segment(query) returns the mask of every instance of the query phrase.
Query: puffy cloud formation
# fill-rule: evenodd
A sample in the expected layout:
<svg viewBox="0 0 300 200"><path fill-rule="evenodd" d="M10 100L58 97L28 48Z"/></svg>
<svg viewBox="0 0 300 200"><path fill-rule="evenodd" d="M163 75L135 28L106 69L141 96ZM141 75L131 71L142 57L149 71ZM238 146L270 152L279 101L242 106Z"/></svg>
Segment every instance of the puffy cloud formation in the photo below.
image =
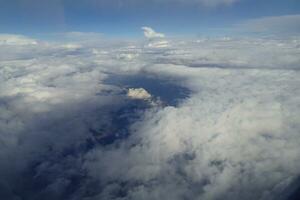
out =
<svg viewBox="0 0 300 200"><path fill-rule="evenodd" d="M141 88L129 88L128 93L127 91L127 95L129 98L136 99L147 99L151 98L151 94L148 93L145 89Z"/></svg>
<svg viewBox="0 0 300 200"><path fill-rule="evenodd" d="M148 27L142 27L142 29L144 32L144 36L149 39L162 38L166 37L165 36L163 33L159 33L155 32L152 28Z"/></svg>
<svg viewBox="0 0 300 200"><path fill-rule="evenodd" d="M179 200L184 199L249 199L287 199L299 188L300 162L300 122L300 48L300 39L296 38L284 39L236 38L204 39L194 40L169 40L169 48L150 48L139 42L125 41L119 43L69 44L39 42L35 45L0 44L0 193L1 199L89 200L108 199L130 200L165 199ZM161 99L161 104L150 104L146 101L135 101L136 98L150 98ZM170 104L165 95L180 99L177 104ZM180 87L190 91L187 95L181 95Z"/></svg>
<svg viewBox="0 0 300 200"><path fill-rule="evenodd" d="M147 45L148 47L153 48L164 48L169 46L169 42L164 39L165 37L166 36L162 33L159 33L155 32L152 28L148 27L142 27L143 32L144 30L144 35L149 41Z"/></svg>

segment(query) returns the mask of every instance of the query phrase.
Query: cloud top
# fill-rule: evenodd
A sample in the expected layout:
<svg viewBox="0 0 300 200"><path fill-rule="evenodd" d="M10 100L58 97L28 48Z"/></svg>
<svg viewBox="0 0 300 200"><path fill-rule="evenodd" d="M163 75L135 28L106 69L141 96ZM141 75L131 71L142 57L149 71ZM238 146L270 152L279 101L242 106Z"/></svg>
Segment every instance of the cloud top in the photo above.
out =
<svg viewBox="0 0 300 200"><path fill-rule="evenodd" d="M127 95L129 98L136 99L140 99L144 100L149 99L151 98L151 94L148 93L145 89L141 88L129 88L128 93L127 91Z"/></svg>
<svg viewBox="0 0 300 200"><path fill-rule="evenodd" d="M150 27L148 27L144 26L145 27L142 27L143 32L144 30L144 36L148 39L154 39L161 38L165 38L165 35L163 33L159 33L155 31Z"/></svg>

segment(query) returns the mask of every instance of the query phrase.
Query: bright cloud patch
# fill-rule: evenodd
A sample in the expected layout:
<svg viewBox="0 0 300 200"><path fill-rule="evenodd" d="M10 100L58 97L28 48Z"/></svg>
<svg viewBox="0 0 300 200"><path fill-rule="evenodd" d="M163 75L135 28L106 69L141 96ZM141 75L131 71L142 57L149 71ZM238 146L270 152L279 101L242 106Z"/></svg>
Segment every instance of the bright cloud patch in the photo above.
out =
<svg viewBox="0 0 300 200"><path fill-rule="evenodd" d="M33 39L20 35L3 34L0 34L0 45L36 45L37 43L37 41Z"/></svg>
<svg viewBox="0 0 300 200"><path fill-rule="evenodd" d="M147 45L147 47L154 48L164 48L169 46L169 42L164 39L165 37L166 36L162 33L159 33L155 32L152 28L148 27L142 27L143 32L144 30L144 35L149 41Z"/></svg>
<svg viewBox="0 0 300 200"><path fill-rule="evenodd" d="M69 47L65 44L39 42L35 45L18 42L0 45L0 192L2 199L33 199L58 200L85 199L89 200L104 199L149 200L158 199L175 200L190 199L267 200L288 199L299 186L300 164L300 122L300 48L300 41L296 38L289 39L245 38L220 38L221 39L168 40L168 48L150 48L143 42L126 41L109 45L89 42ZM169 104L166 97L181 98L176 104ZM177 90L176 86L190 91L189 96L176 93L184 93L184 89ZM160 40L156 33L150 33L151 37ZM149 103L148 99L152 99L160 103ZM141 99L148 101L135 101Z"/></svg>
<svg viewBox="0 0 300 200"><path fill-rule="evenodd" d="M142 27L142 29L144 32L144 36L149 39L162 38L166 37L165 36L164 34L155 32L152 28L148 27Z"/></svg>
<svg viewBox="0 0 300 200"><path fill-rule="evenodd" d="M136 99L147 99L151 98L151 96L145 89L141 88L129 88L127 95L129 98Z"/></svg>

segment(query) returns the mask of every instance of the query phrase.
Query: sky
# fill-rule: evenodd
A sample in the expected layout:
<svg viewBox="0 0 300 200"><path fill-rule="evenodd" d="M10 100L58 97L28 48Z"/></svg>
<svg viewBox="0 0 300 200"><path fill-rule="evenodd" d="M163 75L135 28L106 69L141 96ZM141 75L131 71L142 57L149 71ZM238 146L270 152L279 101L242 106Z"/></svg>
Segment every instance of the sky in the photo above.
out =
<svg viewBox="0 0 300 200"><path fill-rule="evenodd" d="M94 32L101 33L109 37L141 37L140 31L140 27L145 26L150 26L167 34L173 36L183 36L188 35L199 36L205 36L247 34L262 32L257 30L257 25L251 25L247 24L249 20L262 20L268 17L279 17L273 22L278 24L268 32L274 31L280 24L282 25L281 17L288 16L295 16L297 20L287 20L290 25L284 29L291 29L292 34L299 33L299 26L300 2L296 0L201 0L126 0L112 0L110 1L100 0L11 0L0 0L0 33L9 33L31 35L35 35L39 37L47 37L47 34L61 32Z"/></svg>

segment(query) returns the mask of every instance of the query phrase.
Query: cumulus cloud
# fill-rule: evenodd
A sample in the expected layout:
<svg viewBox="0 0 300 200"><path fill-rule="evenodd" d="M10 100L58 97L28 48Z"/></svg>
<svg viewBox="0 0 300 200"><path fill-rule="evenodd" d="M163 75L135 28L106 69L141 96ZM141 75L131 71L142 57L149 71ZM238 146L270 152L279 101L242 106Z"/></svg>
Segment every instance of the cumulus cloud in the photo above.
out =
<svg viewBox="0 0 300 200"><path fill-rule="evenodd" d="M11 43L11 45L1 44L0 50L2 58L0 64L0 194L3 199L90 199L126 199L131 200L152 199L246 199L287 199L292 192L300 174L299 122L300 118L299 73L300 40L296 38L286 39L234 38L226 39L168 40L170 48L150 48L139 42L124 42L101 46L82 43L78 46L68 48L68 44L39 42L35 45ZM180 98L179 103L171 105L164 97ZM161 99L162 104L147 104L148 99ZM176 87L184 88L189 91L188 95L181 95L182 89L176 91ZM147 99L146 103L135 99Z"/></svg>
<svg viewBox="0 0 300 200"><path fill-rule="evenodd" d="M169 46L169 42L163 38L165 38L165 35L163 33L159 33L155 32L152 28L148 27L142 27L143 32L144 30L144 35L149 41L147 45L148 47L153 48L164 48Z"/></svg>
<svg viewBox="0 0 300 200"><path fill-rule="evenodd" d="M162 33L159 33L155 32L152 28L148 27L142 27L142 29L144 32L144 36L148 39L163 38L166 36Z"/></svg>
<svg viewBox="0 0 300 200"><path fill-rule="evenodd" d="M148 93L145 89L141 88L129 88L127 94L128 97L134 99L147 99L151 98L151 94Z"/></svg>

